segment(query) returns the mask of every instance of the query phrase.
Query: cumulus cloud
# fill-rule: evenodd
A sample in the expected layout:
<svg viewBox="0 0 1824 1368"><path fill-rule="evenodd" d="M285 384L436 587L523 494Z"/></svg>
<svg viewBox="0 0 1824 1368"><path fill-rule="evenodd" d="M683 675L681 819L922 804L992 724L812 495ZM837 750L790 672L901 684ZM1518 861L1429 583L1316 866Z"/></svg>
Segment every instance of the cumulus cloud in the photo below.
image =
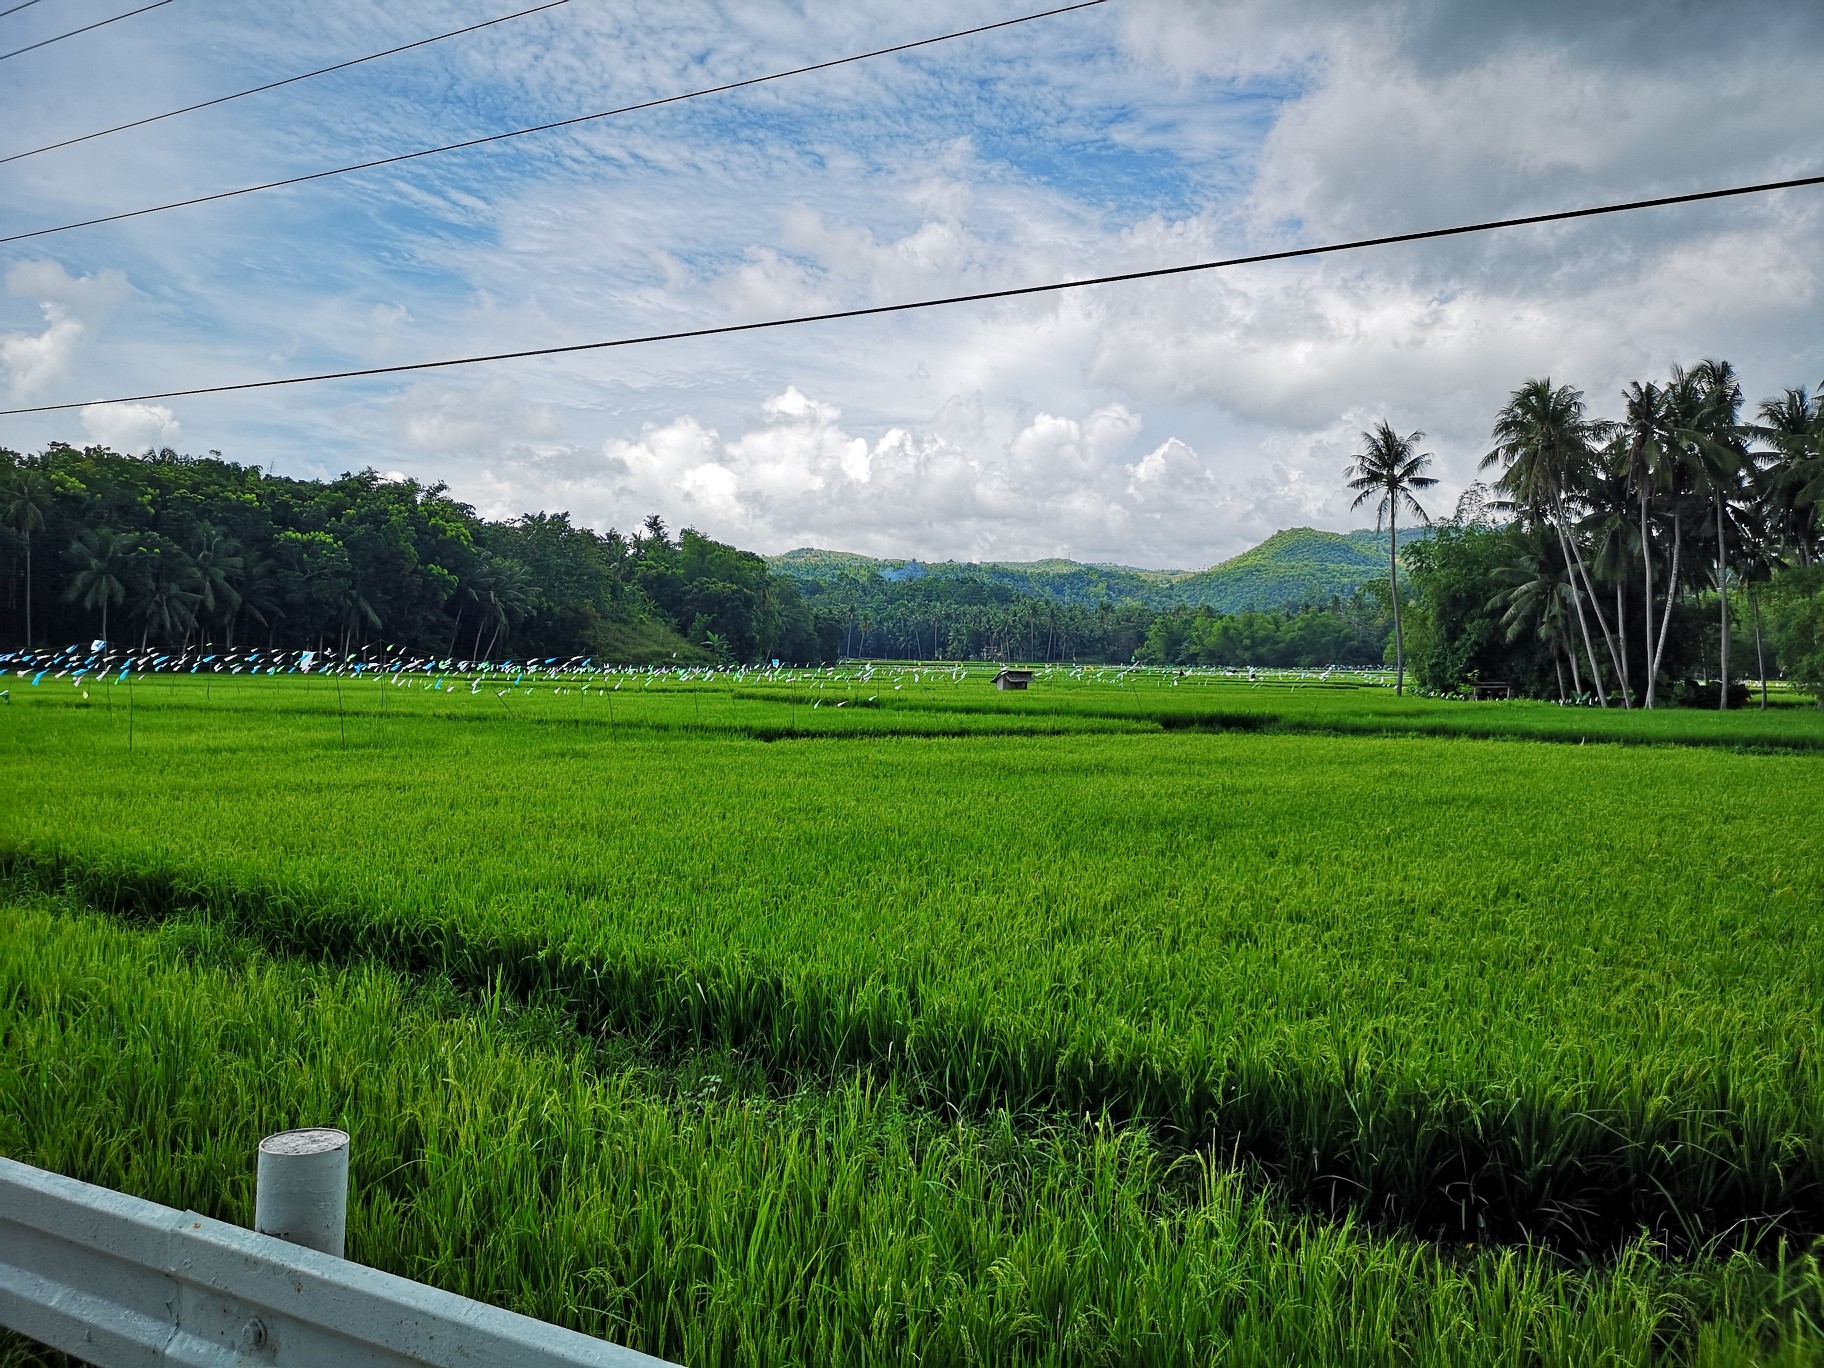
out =
<svg viewBox="0 0 1824 1368"><path fill-rule="evenodd" d="M36 301L46 326L39 332L8 332L0 335L0 366L4 366L12 397L27 398L39 394L49 383L66 377L84 339L98 327L113 306L131 292L123 273L107 269L88 276L72 277L55 260L35 259L14 263L6 273L6 289L12 295Z"/></svg>
<svg viewBox="0 0 1824 1368"><path fill-rule="evenodd" d="M471 456L494 456L513 449L530 448L556 435L560 427L553 407L527 400L515 378L495 373L475 383L461 386L428 382L416 383L392 404L393 414L408 447L423 453Z"/></svg>
<svg viewBox="0 0 1824 1368"><path fill-rule="evenodd" d="M597 461L577 456L560 461L563 495L599 520L628 527L653 508L715 536L770 550L812 545L928 559L1020 559L1069 554L1150 564L1208 564L1210 523L1235 522L1256 539L1276 529L1275 518L1303 519L1324 506L1300 472L1280 462L1240 483L1224 480L1187 442L1171 437L1142 452L1136 447L1144 419L1122 404L1107 405L1077 417L1039 413L995 448L966 447L933 428L893 426L872 439L848 430L836 406L790 387L766 400L738 434L730 437L690 416L646 426L637 438L609 439Z"/></svg>
<svg viewBox="0 0 1824 1368"><path fill-rule="evenodd" d="M93 442L119 452L136 454L175 446L181 437L181 427L168 406L141 404L87 405L78 412L85 430Z"/></svg>

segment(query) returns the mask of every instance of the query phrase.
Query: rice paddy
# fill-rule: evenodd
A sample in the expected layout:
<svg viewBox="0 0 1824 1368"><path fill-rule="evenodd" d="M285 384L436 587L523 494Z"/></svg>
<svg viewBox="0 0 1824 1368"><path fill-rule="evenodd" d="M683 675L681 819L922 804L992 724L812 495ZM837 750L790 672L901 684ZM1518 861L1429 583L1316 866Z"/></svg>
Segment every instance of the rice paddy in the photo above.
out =
<svg viewBox="0 0 1824 1368"><path fill-rule="evenodd" d="M1813 1241L1824 1232L1824 1078L1819 1062L1824 876L1815 806L1824 716L1804 705L1717 715L1396 698L1371 677L1052 670L1023 695L994 693L980 667L786 673L361 678L144 676L130 685L13 684L0 729L7 775L0 854L12 901L4 915L5 1153L78 1176L245 1221L257 1135L295 1123L343 1123L356 1138L354 1257L689 1362L1808 1362L1824 1343Z"/></svg>

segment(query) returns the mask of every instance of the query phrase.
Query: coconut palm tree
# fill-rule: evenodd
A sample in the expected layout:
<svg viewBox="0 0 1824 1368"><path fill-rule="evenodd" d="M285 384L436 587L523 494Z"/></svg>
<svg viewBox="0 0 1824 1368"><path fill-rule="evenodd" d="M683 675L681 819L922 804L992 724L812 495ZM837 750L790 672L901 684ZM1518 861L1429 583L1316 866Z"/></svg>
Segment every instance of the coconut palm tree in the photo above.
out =
<svg viewBox="0 0 1824 1368"><path fill-rule="evenodd" d="M1396 696L1403 694L1404 658L1397 576L1397 514L1403 507L1423 523L1429 524L1431 518L1415 498L1416 493L1435 486L1437 479L1426 475L1434 456L1416 451L1425 434L1416 431L1401 438L1384 418L1373 430L1361 433L1363 448L1345 472L1346 488L1357 493L1351 509L1375 501L1378 531L1385 520L1389 536L1389 567L1396 656Z"/></svg>
<svg viewBox="0 0 1824 1368"><path fill-rule="evenodd" d="M1766 469L1754 469L1750 475L1754 496L1745 502L1736 523L1739 577L1748 600L1755 651L1760 710L1768 707L1767 669L1758 597L1758 586L1772 578L1779 548L1773 520L1777 514L1775 501L1767 496L1772 477Z"/></svg>
<svg viewBox="0 0 1824 1368"><path fill-rule="evenodd" d="M1743 391L1729 362L1706 359L1693 369L1692 377L1698 389L1698 404L1690 425L1677 434L1690 445L1694 472L1712 507L1716 557L1716 579L1720 619L1719 656L1719 710L1728 708L1729 664L1729 638L1730 526L1732 509L1742 495L1745 479L1752 466L1746 445L1747 431L1739 420Z"/></svg>
<svg viewBox="0 0 1824 1368"><path fill-rule="evenodd" d="M156 533L149 533L145 538L135 558L136 583L131 609L142 625L141 650L154 637L169 643L182 641L194 625L196 607L201 598L195 567L181 549Z"/></svg>
<svg viewBox="0 0 1824 1368"><path fill-rule="evenodd" d="M32 533L43 528L52 503L53 487L44 472L30 465L13 465L0 489L0 518L21 535L24 551L25 589L25 645L33 645L32 604Z"/></svg>
<svg viewBox="0 0 1824 1368"><path fill-rule="evenodd" d="M1516 558L1497 572L1497 579L1506 586L1491 605L1505 609L1501 620L1506 641L1512 643L1527 635L1546 644L1552 656L1561 702L1565 701L1562 658L1569 661L1573 695L1583 694L1574 638L1574 585L1558 539L1542 522L1512 531L1516 544Z"/></svg>
<svg viewBox="0 0 1824 1368"><path fill-rule="evenodd" d="M1779 397L1761 402L1758 411L1759 422L1749 430L1770 447L1763 460L1763 495L1779 549L1804 566L1818 556L1820 535L1818 508L1824 497L1824 386L1820 386L1816 399L1803 387L1786 388Z"/></svg>
<svg viewBox="0 0 1824 1368"><path fill-rule="evenodd" d="M66 556L75 569L64 597L87 611L101 610L101 640L108 640L109 606L123 602L126 592L126 575L137 546L135 539L106 528L88 528L78 533Z"/></svg>
<svg viewBox="0 0 1824 1368"><path fill-rule="evenodd" d="M198 617L220 618L229 625L240 609L241 597L237 584L245 568L245 560L238 545L207 523L198 528L191 559L195 569L199 603Z"/></svg>
<svg viewBox="0 0 1824 1368"><path fill-rule="evenodd" d="M1652 709L1656 702L1655 611L1653 569L1653 541L1648 514L1658 492L1670 480L1672 459L1669 453L1668 399L1656 384L1635 381L1623 393L1626 415L1617 429L1616 440L1622 444L1622 462L1639 507L1639 543L1643 581L1645 678L1643 693L1644 707ZM1669 585L1665 615L1670 616L1673 586Z"/></svg>
<svg viewBox="0 0 1824 1368"><path fill-rule="evenodd" d="M1618 434L1605 446L1591 466L1580 496L1585 512L1578 524L1579 541L1588 538L1587 566L1595 582L1613 590L1615 618L1614 634L1619 663L1621 692L1630 697L1634 692L1626 628L1626 584L1633 574L1637 555L1644 558L1647 548L1632 514L1633 491L1626 442Z"/></svg>
<svg viewBox="0 0 1824 1368"><path fill-rule="evenodd" d="M271 558L256 550L241 552L242 564L236 588L237 596L237 610L227 616L226 649L233 650L236 624L244 617L269 630L282 605L279 568Z"/></svg>
<svg viewBox="0 0 1824 1368"><path fill-rule="evenodd" d="M381 619L360 585L352 581L342 586L337 593L335 603L335 621L341 633L340 653L346 656L355 640L365 629L378 629L381 625Z"/></svg>
<svg viewBox="0 0 1824 1368"><path fill-rule="evenodd" d="M1481 469L1499 465L1503 472L1496 486L1526 519L1543 520L1555 528L1563 544L1567 564L1574 568L1573 585L1577 621L1599 701L1604 708L1608 705L1584 611L1586 598L1607 644L1614 676L1619 686L1625 676L1613 636L1570 526L1571 512L1590 476L1595 445L1609 437L1610 425L1588 417L1583 393L1568 385L1554 387L1549 378L1535 378L1522 385L1499 412L1492 432L1496 445L1482 460ZM1622 688L1623 707L1632 706L1626 688Z"/></svg>
<svg viewBox="0 0 1824 1368"><path fill-rule="evenodd" d="M1674 366L1668 383L1662 390L1663 426L1659 444L1662 461L1656 478L1655 497L1672 522L1672 543L1664 605L1649 671L1656 678L1662 662L1674 605L1688 577L1683 559L1684 529L1688 524L1704 522L1703 458L1691 434L1699 425L1706 400L1704 387L1696 371Z"/></svg>
<svg viewBox="0 0 1824 1368"><path fill-rule="evenodd" d="M490 658L503 630L510 633L512 626L530 614L536 606L536 596L530 575L521 563L506 557L496 557L491 560L485 590L479 597L483 625L491 628L486 650L480 653L483 659ZM480 633L479 626L476 641L479 649Z"/></svg>

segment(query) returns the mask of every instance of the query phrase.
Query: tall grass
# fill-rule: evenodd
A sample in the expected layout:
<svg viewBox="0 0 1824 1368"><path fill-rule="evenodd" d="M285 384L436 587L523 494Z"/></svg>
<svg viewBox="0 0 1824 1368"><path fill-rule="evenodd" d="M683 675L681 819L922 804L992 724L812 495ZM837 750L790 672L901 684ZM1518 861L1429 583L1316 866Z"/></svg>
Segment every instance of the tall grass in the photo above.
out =
<svg viewBox="0 0 1824 1368"><path fill-rule="evenodd" d="M1824 1229L1824 1106L1816 1004L1824 987L1824 864L1816 825L1781 818L1819 779L1808 755L1185 731L1003 736L989 728L952 739L855 735L814 746L748 744L781 704L659 684L608 698L550 687L502 701L368 682L389 709L357 713L345 751L319 681L219 682L207 707L188 680L149 688L133 754L92 698L89 706L23 706L6 716L0 756L21 779L0 810L0 858L15 874L142 917L203 912L285 951L557 996L582 1026L743 1053L778 1079L826 1082L855 1070L940 1114L1088 1112L1145 1124L1170 1149L1250 1158L1310 1211L1350 1211L1456 1240L1539 1239L1599 1252L1647 1227L1675 1244ZM1076 710L1036 693L1007 701L1006 718L1092 722L1144 688L1176 697L1163 675L1145 684L1077 681ZM880 716L942 716L943 676L918 708L887 708L883 682L825 679L825 695L871 685L878 708L790 708L866 728ZM1378 690L1311 690L1332 719L1389 705Z"/></svg>
<svg viewBox="0 0 1824 1368"><path fill-rule="evenodd" d="M1537 1251L1481 1249L1446 1256L1410 1239L1283 1213L1218 1162L1170 1157L1143 1129L994 1111L971 1120L942 1120L865 1076L783 1093L766 1089L737 1061L706 1058L655 1066L635 1046L577 1038L556 1015L495 993L464 1001L369 965L346 970L267 958L207 925L174 921L147 933L17 900L0 908L0 1150L31 1163L244 1224L251 1214L254 1145L262 1134L296 1123L337 1123L353 1135L351 1257L697 1366L801 1363L1522 1364L1804 1362L1817 1353L1824 1283L1812 1258L1664 1263L1638 1244L1605 1269L1567 1270Z"/></svg>

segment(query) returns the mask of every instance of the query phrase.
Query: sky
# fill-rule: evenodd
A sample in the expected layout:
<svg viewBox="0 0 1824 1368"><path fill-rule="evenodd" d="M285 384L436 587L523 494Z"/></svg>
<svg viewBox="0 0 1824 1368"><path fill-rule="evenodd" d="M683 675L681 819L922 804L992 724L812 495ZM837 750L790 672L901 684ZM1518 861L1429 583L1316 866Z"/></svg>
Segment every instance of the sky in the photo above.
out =
<svg viewBox="0 0 1824 1368"><path fill-rule="evenodd" d="M896 55L374 171L0 245L0 396L12 407L606 339L1069 279L1824 171L1824 5L1685 1L1112 0L1096 7ZM561 509L597 528L633 529L649 513L761 553L810 546L916 559L1072 559L1201 569L1290 526L1371 526L1341 489L1361 432L1384 418L1436 456L1430 508L1446 516L1477 472L1495 410L1531 376L1575 385L1610 414L1625 383L1716 355L1735 363L1752 399L1824 380L1824 188L865 320L395 376L0 419L0 447L36 451L52 441L221 455L292 476L365 469L437 483L490 518ZM549 10L261 96L0 166L0 237L661 97L1030 13L1045 3L570 0ZM537 0L180 1L0 63L0 156L513 12ZM128 0L45 0L0 19L1 52L134 8Z"/></svg>

